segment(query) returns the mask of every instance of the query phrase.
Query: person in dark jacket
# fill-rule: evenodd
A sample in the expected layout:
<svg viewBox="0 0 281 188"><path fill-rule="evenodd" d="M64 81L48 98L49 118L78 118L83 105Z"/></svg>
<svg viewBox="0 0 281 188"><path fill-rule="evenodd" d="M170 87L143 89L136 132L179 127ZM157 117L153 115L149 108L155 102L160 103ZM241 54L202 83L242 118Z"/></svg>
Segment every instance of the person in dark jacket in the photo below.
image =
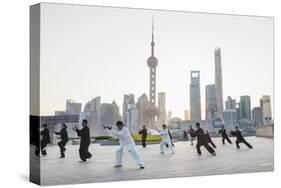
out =
<svg viewBox="0 0 281 188"><path fill-rule="evenodd" d="M223 145L225 145L225 141L226 139L229 144L233 144L232 143L228 136L226 132L226 128L225 130L224 126L223 124L222 129L218 130L220 131L217 133L222 135L222 141Z"/></svg>
<svg viewBox="0 0 281 188"><path fill-rule="evenodd" d="M76 131L79 137L81 137L79 152L80 157L82 161L88 161L86 160L92 157L92 154L88 151L90 144L90 133L88 125L87 126L88 122L85 118L82 122L82 129L79 130L76 126L73 130L75 130Z"/></svg>
<svg viewBox="0 0 281 188"><path fill-rule="evenodd" d="M69 140L68 134L67 132L67 128L66 124L62 123L62 130L61 128L60 132L53 132L57 135L60 135L61 140L62 141L58 142L58 145L60 149L61 157L59 158L65 158L65 150L66 150L65 146Z"/></svg>
<svg viewBox="0 0 281 188"><path fill-rule="evenodd" d="M196 123L196 126L197 130L193 132L190 132L190 135L193 137L197 137L197 142L196 146L197 152L200 156L202 154L200 148L203 145L209 152L210 153L215 156L216 154L212 147L210 146L209 145L206 140L205 136L204 131L201 127L200 129L200 123Z"/></svg>
<svg viewBox="0 0 281 188"><path fill-rule="evenodd" d="M213 142L208 132L208 130L206 130L205 137L208 144L210 143L214 149L215 147L216 149L216 146Z"/></svg>
<svg viewBox="0 0 281 188"><path fill-rule="evenodd" d="M148 135L147 130L145 125L144 124L142 128L139 132L140 136L141 134L142 147L145 148L146 147L146 143L147 135Z"/></svg>
<svg viewBox="0 0 281 188"><path fill-rule="evenodd" d="M249 149L253 149L253 146L246 141L244 137L243 137L241 132L238 128L238 126L236 126L235 129L236 129L235 131L231 131L231 135L236 137L237 138L236 143L237 148L240 149L239 143L241 143L241 142L245 144Z"/></svg>
<svg viewBox="0 0 281 188"><path fill-rule="evenodd" d="M47 124L43 124L43 129L40 134L41 134L42 138L41 143L41 152L43 156L46 156L47 155L47 151L46 150L47 144L51 143L50 142L50 135L49 130Z"/></svg>

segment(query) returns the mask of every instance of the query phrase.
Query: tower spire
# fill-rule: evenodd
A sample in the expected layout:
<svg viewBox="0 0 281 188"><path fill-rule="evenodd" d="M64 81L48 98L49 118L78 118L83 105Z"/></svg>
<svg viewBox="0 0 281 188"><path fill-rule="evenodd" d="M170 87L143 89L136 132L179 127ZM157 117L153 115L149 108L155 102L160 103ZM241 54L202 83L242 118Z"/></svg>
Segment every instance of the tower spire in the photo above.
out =
<svg viewBox="0 0 281 188"><path fill-rule="evenodd" d="M155 46L154 39L154 16L152 16L152 35L151 48L151 56L154 56L154 44Z"/></svg>

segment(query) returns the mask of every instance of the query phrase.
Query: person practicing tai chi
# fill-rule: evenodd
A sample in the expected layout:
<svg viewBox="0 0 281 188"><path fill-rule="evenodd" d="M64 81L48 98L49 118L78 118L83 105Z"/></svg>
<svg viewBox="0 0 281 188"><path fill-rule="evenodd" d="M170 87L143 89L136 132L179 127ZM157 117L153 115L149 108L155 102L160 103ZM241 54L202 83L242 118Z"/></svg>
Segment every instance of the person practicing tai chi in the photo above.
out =
<svg viewBox="0 0 281 188"><path fill-rule="evenodd" d="M169 132L169 128L168 130L167 125L163 124L162 126L163 130L162 131L158 131L162 138L162 140L160 144L160 153L163 154L164 152L164 146L167 145L168 145L168 146L173 154L175 153L174 148L172 144L171 137Z"/></svg>
<svg viewBox="0 0 281 188"><path fill-rule="evenodd" d="M210 143L214 149L215 147L216 149L216 146L213 142L209 134L208 130L206 130L205 137L208 144Z"/></svg>
<svg viewBox="0 0 281 188"><path fill-rule="evenodd" d="M187 131L190 135L190 145L193 145L194 137L191 136L191 132L192 134L195 130L191 127L193 126L191 124L190 127L188 131Z"/></svg>
<svg viewBox="0 0 281 188"><path fill-rule="evenodd" d="M146 141L148 133L145 124L144 126L143 124L142 129L140 129L139 133L141 136L142 147L145 148L146 146Z"/></svg>
<svg viewBox="0 0 281 188"><path fill-rule="evenodd" d="M201 155L202 154L200 148L203 145L211 154L215 156L216 154L212 147L210 146L209 145L206 140L205 136L204 131L201 127L200 129L200 123L196 123L196 126L197 130L193 132L190 132L190 135L193 137L197 137L197 142L196 147L198 155Z"/></svg>
<svg viewBox="0 0 281 188"><path fill-rule="evenodd" d="M67 127L65 123L62 123L62 127L60 131L61 132L53 132L57 135L60 135L61 140L62 141L58 142L58 147L59 145L61 155L60 158L65 158L65 153L66 149L65 147L67 143L69 140L68 134L67 131Z"/></svg>
<svg viewBox="0 0 281 188"><path fill-rule="evenodd" d="M238 126L236 126L235 129L235 131L231 131L231 135L236 137L237 138L236 143L237 148L240 149L239 143L241 143L241 142L245 144L249 149L253 149L253 146L246 141L244 137L243 137L241 132L238 128Z"/></svg>
<svg viewBox="0 0 281 188"><path fill-rule="evenodd" d="M88 122L86 119L83 119L82 122L82 129L80 129L80 130L76 127L72 129L77 132L78 136L81 137L80 144L79 152L80 158L82 161L83 162L88 161L86 160L92 157L92 154L88 151L90 144L90 133L88 125L87 126Z"/></svg>
<svg viewBox="0 0 281 188"><path fill-rule="evenodd" d="M40 133L42 137L41 144L41 152L43 156L46 156L47 155L47 151L46 150L47 144L51 143L50 142L50 134L47 124L43 124L43 129Z"/></svg>
<svg viewBox="0 0 281 188"><path fill-rule="evenodd" d="M116 151L116 155L115 168L122 167L122 162L123 150L127 151L129 153L136 163L140 168L140 169L144 169L144 163L141 158L136 148L135 143L127 127L126 128L122 121L117 121L116 126L110 127L103 125L104 129L108 129L111 133L111 134L119 139L119 142L120 146Z"/></svg>
<svg viewBox="0 0 281 188"><path fill-rule="evenodd" d="M225 130L224 125L222 125L222 129L219 130L218 134L221 134L222 138L222 142L224 146L225 145L225 141L226 139L228 143L231 144L232 144L232 143L228 136L226 132L226 128Z"/></svg>

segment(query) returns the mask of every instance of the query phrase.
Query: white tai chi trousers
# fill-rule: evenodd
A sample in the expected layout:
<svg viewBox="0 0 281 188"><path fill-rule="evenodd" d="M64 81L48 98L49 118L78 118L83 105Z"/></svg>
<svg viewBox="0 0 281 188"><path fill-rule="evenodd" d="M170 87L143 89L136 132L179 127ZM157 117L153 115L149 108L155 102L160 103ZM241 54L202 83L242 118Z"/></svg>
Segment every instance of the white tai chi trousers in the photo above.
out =
<svg viewBox="0 0 281 188"><path fill-rule="evenodd" d="M143 166L144 164L138 152L135 147L135 145L131 144L133 145L129 145L124 147L120 147L120 148L116 150L116 158L115 165L122 165L122 162L123 150L127 151L133 159L139 166Z"/></svg>
<svg viewBox="0 0 281 188"><path fill-rule="evenodd" d="M164 147L167 143L169 147L173 154L175 151L174 152L174 148L171 143L170 141L165 141L167 142L163 141L160 143L160 149L161 153L164 152Z"/></svg>

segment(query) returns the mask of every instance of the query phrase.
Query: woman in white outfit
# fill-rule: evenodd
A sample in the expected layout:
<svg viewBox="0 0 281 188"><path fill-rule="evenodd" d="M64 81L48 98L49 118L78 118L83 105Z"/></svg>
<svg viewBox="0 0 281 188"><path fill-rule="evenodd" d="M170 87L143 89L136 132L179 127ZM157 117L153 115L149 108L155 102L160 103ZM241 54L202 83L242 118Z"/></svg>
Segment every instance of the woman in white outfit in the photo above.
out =
<svg viewBox="0 0 281 188"><path fill-rule="evenodd" d="M116 159L114 168L115 167L122 167L122 160L123 150L127 151L138 165L140 166L140 169L144 169L144 164L137 150L136 149L134 140L133 140L129 131L124 125L122 121L118 121L116 124L116 126L111 127L107 127L105 126L103 127L111 131L111 134L119 139L119 143L120 145L119 149L116 150Z"/></svg>
<svg viewBox="0 0 281 188"><path fill-rule="evenodd" d="M173 145L172 145L169 133L169 131L166 125L164 124L162 125L163 129L164 130L160 131L159 132L162 137L162 140L160 144L160 151L162 155L164 152L164 146L167 144L174 155L174 153L175 153Z"/></svg>

